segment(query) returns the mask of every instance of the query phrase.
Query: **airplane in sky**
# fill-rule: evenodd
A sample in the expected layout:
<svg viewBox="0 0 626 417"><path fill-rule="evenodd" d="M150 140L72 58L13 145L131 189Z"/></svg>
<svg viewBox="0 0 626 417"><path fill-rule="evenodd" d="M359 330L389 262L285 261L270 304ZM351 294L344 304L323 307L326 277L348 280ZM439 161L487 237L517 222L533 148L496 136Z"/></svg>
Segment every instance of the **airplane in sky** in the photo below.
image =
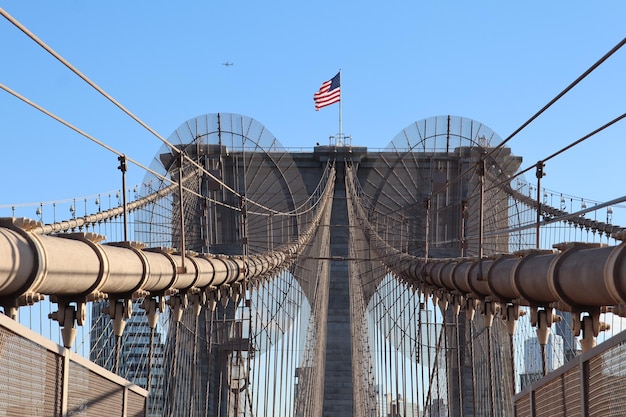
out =
<svg viewBox="0 0 626 417"><path fill-rule="evenodd" d="M227 67L233 66L233 63L232 62L228 62L228 61L221 64Z"/></svg>

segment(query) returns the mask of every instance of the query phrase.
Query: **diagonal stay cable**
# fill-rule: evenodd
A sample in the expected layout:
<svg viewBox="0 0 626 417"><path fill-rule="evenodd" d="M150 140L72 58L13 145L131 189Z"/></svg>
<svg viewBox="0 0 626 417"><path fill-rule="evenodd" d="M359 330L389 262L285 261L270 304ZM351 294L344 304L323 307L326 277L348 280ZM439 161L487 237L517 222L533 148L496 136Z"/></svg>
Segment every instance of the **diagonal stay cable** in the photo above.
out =
<svg viewBox="0 0 626 417"><path fill-rule="evenodd" d="M592 137L616 123L626 118L626 113L622 113L621 115L613 119L594 130L555 152L549 156L538 162L540 163L544 163L563 153L568 150L586 140ZM536 162L528 167L518 172L513 176L493 185L484 191L490 191L496 188L501 188L514 179L538 167Z"/></svg>
<svg viewBox="0 0 626 417"><path fill-rule="evenodd" d="M152 174L158 178L173 185L177 185L177 182L164 176L129 157L124 154L85 132L46 109L5 85L0 82L0 88L29 105L50 117L79 134L118 156L124 156L127 161ZM240 210L239 208L213 199L208 199L215 203L232 209L237 211ZM199 197L206 198L195 191L188 188L184 187L185 190Z"/></svg>
<svg viewBox="0 0 626 417"><path fill-rule="evenodd" d="M88 139L112 153L119 156L124 156L127 161L152 174L156 177L171 184L168 188L177 185L177 181L166 177L138 162L87 133L58 116L17 92L4 84L0 83L0 88L10 94L48 116L72 130ZM287 212L278 212L274 210L272 214L277 215L291 215L294 213L297 215L302 215L314 210L320 200L315 202L307 209L301 211L301 207L305 206L313 197L316 193L312 193L302 205L291 211ZM333 164L327 163L321 179L317 186L315 192L317 192L328 178L329 173L333 168ZM208 197L210 201L236 211L240 211L242 209ZM187 187L183 186L186 191L198 197L206 198L193 190ZM266 216L270 214L263 212L248 211L251 214ZM162 194L164 189L155 193L155 195Z"/></svg>
<svg viewBox="0 0 626 417"><path fill-rule="evenodd" d="M158 178L173 185L177 185L178 183L171 179L166 177L136 161L92 136L56 115L37 104L3 84L0 82L0 89L4 90L10 94L21 100L50 117L79 134L99 145L103 147L107 150L119 156L125 156L127 161L154 175ZM235 210L241 210L238 208L213 199L209 199L213 202ZM185 187L185 190L199 197L206 198L195 191Z"/></svg>
<svg viewBox="0 0 626 417"><path fill-rule="evenodd" d="M0 82L0 88L31 106L67 127L83 136L106 149L107 150L119 156L126 156L121 152L120 152L101 141L78 128L51 112ZM175 182L159 174L138 162L128 157L125 157L128 161L158 177L163 180L174 183Z"/></svg>
<svg viewBox="0 0 626 417"><path fill-rule="evenodd" d="M497 150L502 147L522 130L531 123L545 111L560 99L598 67L623 46L626 44L626 37L625 37L601 58L597 61L575 80L570 84L530 118L487 154L485 157L489 157Z"/></svg>
<svg viewBox="0 0 626 417"><path fill-rule="evenodd" d="M483 160L491 156L500 149L521 131L525 128L542 114L555 103L572 89L622 47L626 44L626 38L623 38L622 40L577 78L532 116L505 139L485 154L481 160ZM438 192L442 192L449 188L475 168L472 166L445 184Z"/></svg>
<svg viewBox="0 0 626 417"><path fill-rule="evenodd" d="M482 161L492 156L521 131L530 124L554 104L583 80L622 47L626 44L626 38L624 38L619 42L609 51L605 54L585 71L532 116L501 142L483 155L480 160ZM450 187L458 182L475 168L478 163L468 168L449 181L436 192L438 193L444 192ZM576 145L584 139L579 140L545 159L544 161L554 157L560 153ZM614 123L622 119L624 114L593 132L590 135L594 134ZM517 174L518 176L530 170L536 166L533 166ZM386 214L393 214L401 208ZM411 205L421 204L421 202L416 202Z"/></svg>
<svg viewBox="0 0 626 417"><path fill-rule="evenodd" d="M69 69L135 121L151 133L165 144L173 151L180 155L207 175L213 180L216 181L235 196L239 197L256 206L274 214L285 214L247 198L234 190L199 164L190 158L181 150L175 146L130 111L114 98L95 83L49 46L2 8L0 6L0 14L11 23Z"/></svg>

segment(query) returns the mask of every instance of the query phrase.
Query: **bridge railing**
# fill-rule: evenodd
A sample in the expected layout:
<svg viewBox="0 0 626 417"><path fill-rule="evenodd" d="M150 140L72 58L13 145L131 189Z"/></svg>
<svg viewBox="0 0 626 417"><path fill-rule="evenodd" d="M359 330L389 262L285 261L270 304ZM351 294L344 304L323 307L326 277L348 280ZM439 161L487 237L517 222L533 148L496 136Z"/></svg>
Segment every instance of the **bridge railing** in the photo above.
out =
<svg viewBox="0 0 626 417"><path fill-rule="evenodd" d="M626 385L626 332L621 332L603 343L575 358L543 378L528 386L514 397L515 411L516 417L544 417L611 416L624 415L626 408L626 399L621 388Z"/></svg>
<svg viewBox="0 0 626 417"><path fill-rule="evenodd" d="M143 417L145 413L148 391L141 388L74 353L27 329L4 315L0 315L0 368L5 379L0 387L0 410L11 416L29 416L110 415L116 415L130 417Z"/></svg>

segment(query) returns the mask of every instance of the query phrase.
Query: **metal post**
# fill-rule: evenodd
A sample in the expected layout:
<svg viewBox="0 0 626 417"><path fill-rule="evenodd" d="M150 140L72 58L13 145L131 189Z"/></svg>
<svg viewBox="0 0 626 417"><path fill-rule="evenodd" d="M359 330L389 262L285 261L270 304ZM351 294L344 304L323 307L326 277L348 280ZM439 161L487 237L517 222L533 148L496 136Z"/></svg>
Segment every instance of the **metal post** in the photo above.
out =
<svg viewBox="0 0 626 417"><path fill-rule="evenodd" d="M267 250L269 251L273 250L272 243L272 223L273 217L271 212L267 217Z"/></svg>
<svg viewBox="0 0 626 417"><path fill-rule="evenodd" d="M246 198L244 194L239 197L239 205L241 216L241 232L242 252L242 256L248 256L248 248L247 225L247 211Z"/></svg>
<svg viewBox="0 0 626 417"><path fill-rule="evenodd" d="M581 360L579 358L575 358L581 361L579 367L580 371L580 389L581 407L582 415L589 415L589 364L588 360Z"/></svg>
<svg viewBox="0 0 626 417"><path fill-rule="evenodd" d="M115 343L114 350L115 358L113 371L114 373L119 375L119 363L120 359L121 341L121 336L116 335L115 338Z"/></svg>
<svg viewBox="0 0 626 417"><path fill-rule="evenodd" d="M542 376L546 376L548 372L547 367L546 347L546 345L544 344L540 344L540 350L542 361Z"/></svg>
<svg viewBox="0 0 626 417"><path fill-rule="evenodd" d="M342 123L342 100L343 102L340 91L339 110L339 138L343 143ZM341 68L339 71L339 84L341 87Z"/></svg>
<svg viewBox="0 0 626 417"><path fill-rule="evenodd" d="M404 216L402 213L401 216L399 223L400 244L399 249L400 251L404 251L404 241L403 237L404 231Z"/></svg>
<svg viewBox="0 0 626 417"><path fill-rule="evenodd" d="M62 386L61 388L60 411L62 416L66 416L68 412L69 406L68 402L69 394L69 386L70 354L71 352L69 348L64 348L61 353L61 357L63 370L62 369L61 382Z"/></svg>
<svg viewBox="0 0 626 417"><path fill-rule="evenodd" d="M428 260L429 252L429 219L430 203L430 199L424 199L425 219L426 219L425 226L425 241L424 246L425 252L424 256L426 261Z"/></svg>
<svg viewBox="0 0 626 417"><path fill-rule="evenodd" d="M127 163L125 154L117 157L120 164L118 167L122 173L122 195L123 213L124 235L124 241L128 241L128 228L127 213L126 186L126 181L125 174L127 170Z"/></svg>
<svg viewBox="0 0 626 417"><path fill-rule="evenodd" d="M205 222L204 227L204 249L205 253L210 253L210 225L209 206L209 202L208 197L205 196L204 199L203 211L204 221Z"/></svg>
<svg viewBox="0 0 626 417"><path fill-rule="evenodd" d="M541 178L546 175L543 170L545 165L542 161L538 161L536 165L537 189L537 206L536 229L536 249L540 249L540 234L541 212Z"/></svg>
<svg viewBox="0 0 626 417"><path fill-rule="evenodd" d="M186 272L185 265L185 231L184 216L183 193L183 168L184 156L181 150L179 153L178 163L179 167L178 172L178 182L179 198L180 220L180 243L181 263L181 267L180 267L183 272Z"/></svg>
<svg viewBox="0 0 626 417"><path fill-rule="evenodd" d="M482 259L483 255L483 242L484 232L483 228L484 216L484 200L485 178L485 162L482 158L478 164L478 174L480 178L479 208L479 219L478 252L478 257Z"/></svg>
<svg viewBox="0 0 626 417"><path fill-rule="evenodd" d="M465 257L467 254L467 242L465 239L465 222L467 218L467 200L463 200L461 203L461 229L459 235L459 241L461 244L461 257Z"/></svg>

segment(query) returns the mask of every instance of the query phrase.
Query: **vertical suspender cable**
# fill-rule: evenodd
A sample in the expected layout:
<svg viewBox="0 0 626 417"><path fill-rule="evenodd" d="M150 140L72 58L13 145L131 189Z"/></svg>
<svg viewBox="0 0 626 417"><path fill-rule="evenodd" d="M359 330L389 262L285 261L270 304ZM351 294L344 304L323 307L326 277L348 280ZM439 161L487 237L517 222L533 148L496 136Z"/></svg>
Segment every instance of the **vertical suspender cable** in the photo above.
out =
<svg viewBox="0 0 626 417"><path fill-rule="evenodd" d="M198 338L199 322L199 314L194 314L193 353L192 352L193 358L191 365L191 373L190 384L191 382L189 397L189 417L193 417L195 413L194 411L195 407L195 393L197 384L196 381L196 373L197 353ZM193 309L197 308L194 304Z"/></svg>
<svg viewBox="0 0 626 417"><path fill-rule="evenodd" d="M426 416L426 411L430 405L432 385L432 376L435 372L436 364L431 356L432 350L431 331L433 328L436 336L436 327L434 311L433 309L432 319L429 318L429 313L428 304L430 301L430 297L424 296L424 306L426 309L426 324L427 330L426 334L427 364L427 380L421 382L427 391L424 397L424 416Z"/></svg>
<svg viewBox="0 0 626 417"><path fill-rule="evenodd" d="M475 362L474 341L474 335L473 322L470 320L468 320L468 333L471 362L472 384L472 399L473 415L475 416L477 412L476 401L476 384L477 384L475 368L476 364Z"/></svg>
<svg viewBox="0 0 626 417"><path fill-rule="evenodd" d="M443 356L444 360L444 376L446 377L446 381L448 381L450 377L450 365L449 355L450 353L448 341L448 327L450 326L447 313L447 309L440 308L442 316L442 322L443 340L444 348L443 346L444 354ZM448 407L447 413L449 417L450 409L452 407ZM452 385L448 383L446 388ZM441 391L439 394L441 399Z"/></svg>
<svg viewBox="0 0 626 417"><path fill-rule="evenodd" d="M286 333L283 328L284 324L282 317L287 299L285 285L284 273L281 273L278 278L279 280L279 295L282 299L277 300L276 313L277 329L276 342L274 350L275 352L275 370L280 365L280 369L278 373L279 377L277 378L278 382L277 387L279 392L274 396L278 395L278 400L274 405L278 405L279 411L282 406L283 380L285 368L283 362L284 358L282 353L285 345Z"/></svg>
<svg viewBox="0 0 626 417"><path fill-rule="evenodd" d="M460 416L463 417L465 414L463 406L464 400L463 384L462 373L463 375L462 369L463 371L462 365L463 363L461 355L461 346L460 317L457 310L455 324L456 336L457 368L458 383L459 397L459 404Z"/></svg>
<svg viewBox="0 0 626 417"><path fill-rule="evenodd" d="M488 367L490 381L489 385L491 404L491 416L495 417L495 402L495 380L493 359L492 344L492 330L491 326L486 326L487 338L487 345L488 363Z"/></svg>
<svg viewBox="0 0 626 417"><path fill-rule="evenodd" d="M426 327L426 337L427 339L430 330L428 326L428 319L425 324L422 320L425 312L427 316L426 300L418 291L418 296L419 308L417 345L419 349L417 353L420 365L421 389L421 399L419 403L424 407L423 412L423 416L425 417L426 413L426 386L424 374L425 370L429 368L430 364L428 356L429 354L429 345L423 346L424 331L424 327ZM424 349L426 349L426 354L424 354ZM424 363L424 359L426 359L426 363Z"/></svg>
<svg viewBox="0 0 626 417"><path fill-rule="evenodd" d="M400 410L400 403L399 405L400 396L399 367L400 369L399 362L401 358L401 347L397 339L396 341L397 346L393 347L394 351L394 361L395 363L392 371L395 375L396 406L399 414ZM398 285L393 285L393 289L394 297L392 318L393 322L393 330L397 335L400 331L398 325L398 321L401 314L399 310L400 298ZM393 276L391 282L398 284ZM398 338L394 335L392 335L393 340Z"/></svg>
<svg viewBox="0 0 626 417"><path fill-rule="evenodd" d="M271 366L271 358L270 345L272 338L270 323L270 317L265 319L266 323L264 321L263 325L267 334L267 342L266 363L264 377L264 399L263 403L264 409L263 415L273 415L268 409L270 401L269 395L270 389L269 370ZM263 299L267 298L267 303L263 302L264 306L263 311L267 310L268 316L271 315L270 296L270 286L273 285L271 281L267 281L266 286L263 291Z"/></svg>

